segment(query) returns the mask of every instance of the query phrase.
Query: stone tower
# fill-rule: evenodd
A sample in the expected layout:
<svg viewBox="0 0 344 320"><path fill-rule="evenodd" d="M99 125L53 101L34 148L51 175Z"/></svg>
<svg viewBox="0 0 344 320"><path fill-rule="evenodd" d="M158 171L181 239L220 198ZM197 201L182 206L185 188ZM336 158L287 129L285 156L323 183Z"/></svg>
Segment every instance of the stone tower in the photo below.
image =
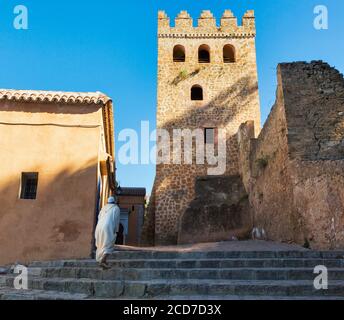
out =
<svg viewBox="0 0 344 320"><path fill-rule="evenodd" d="M163 10L158 13L158 89L157 112L157 128L168 130L172 138L173 129L202 129L205 135L204 143L216 143L218 130L223 129L226 134L226 167L224 175L237 175L239 171L237 134L239 126L245 121L254 120L258 133L260 129L260 115L256 61L255 38L255 20L253 11L247 11L242 20L242 25L238 25L237 19L230 10L226 10L221 19L220 26L217 26L216 20L210 11L203 11L195 28L193 20L186 11L182 11L175 20L175 26L171 27L169 18ZM176 244L178 237L178 229L179 219L195 196L195 181L197 177L207 176L208 165L163 163L157 165L156 177L151 199L149 215L146 221L145 233L154 233L154 245ZM158 150L162 142L158 140Z"/></svg>

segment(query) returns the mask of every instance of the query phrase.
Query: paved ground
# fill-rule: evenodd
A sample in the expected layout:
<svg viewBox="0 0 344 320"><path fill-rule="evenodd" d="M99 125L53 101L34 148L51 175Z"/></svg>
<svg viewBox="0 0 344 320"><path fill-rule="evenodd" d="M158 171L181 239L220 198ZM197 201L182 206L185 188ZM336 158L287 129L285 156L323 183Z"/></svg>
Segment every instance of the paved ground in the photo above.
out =
<svg viewBox="0 0 344 320"><path fill-rule="evenodd" d="M213 243L194 244L189 245L173 246L147 247L140 248L127 246L116 246L116 250L154 251L173 251L182 252L205 251L306 251L307 249L297 245L288 244L266 241L249 240L247 241L229 241Z"/></svg>

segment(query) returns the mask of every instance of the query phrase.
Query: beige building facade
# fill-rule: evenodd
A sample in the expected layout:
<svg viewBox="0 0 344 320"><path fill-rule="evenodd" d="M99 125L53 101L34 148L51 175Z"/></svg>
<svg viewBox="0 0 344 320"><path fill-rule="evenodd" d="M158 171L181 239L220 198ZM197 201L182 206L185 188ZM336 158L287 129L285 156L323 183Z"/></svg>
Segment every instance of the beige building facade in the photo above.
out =
<svg viewBox="0 0 344 320"><path fill-rule="evenodd" d="M35 260L43 260L87 257L91 255L93 244L93 232L98 212L115 186L113 109L111 99L100 93L87 93L31 91L0 90L0 157L1 161L0 182L0 265L17 262L25 262Z"/></svg>
<svg viewBox="0 0 344 320"><path fill-rule="evenodd" d="M228 176L239 174L238 155L238 148L236 134L241 123L251 120L255 121L256 135L260 129L260 116L255 41L255 20L253 11L246 12L240 25L230 10L225 10L218 27L216 20L210 11L203 11L195 28L193 24L193 20L186 11L182 11L175 20L175 26L171 27L170 19L164 11L159 12L158 21L158 82L157 127L168 131L172 138L174 129L203 129L206 144L208 138L216 145L218 129L224 129L226 137L226 167L224 175ZM197 177L207 176L210 165L204 164L182 164L165 163L157 165L156 177L145 227L145 234L154 234L154 239L148 241L157 245L177 243L179 220L195 196L195 183ZM162 147L162 142L158 142L158 150ZM171 140L171 154L173 154L173 144Z"/></svg>

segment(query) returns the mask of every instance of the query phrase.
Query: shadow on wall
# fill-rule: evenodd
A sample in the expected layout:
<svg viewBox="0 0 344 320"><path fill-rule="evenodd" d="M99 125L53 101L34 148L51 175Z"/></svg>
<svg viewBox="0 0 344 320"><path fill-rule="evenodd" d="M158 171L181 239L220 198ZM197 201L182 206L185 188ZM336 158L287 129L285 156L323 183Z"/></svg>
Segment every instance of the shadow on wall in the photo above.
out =
<svg viewBox="0 0 344 320"><path fill-rule="evenodd" d="M227 241L237 239L244 240L248 239L253 226L252 217L248 197L240 176L233 176L217 177L212 176L197 178L195 187L196 193L196 197L190 204L182 216L180 220L178 236L178 244L183 244L209 242Z"/></svg>
<svg viewBox="0 0 344 320"><path fill-rule="evenodd" d="M190 127L199 127L199 124L209 117L209 120L212 120L211 116L216 116L216 118L221 118L221 120L216 123L219 127L225 127L237 117L239 113L241 114L246 111L244 106L249 106L254 98L254 94L258 91L257 83L253 84L249 77L243 77L229 88L223 90L210 101L202 106L200 106L196 103L190 103L189 110L171 121L167 121L162 124L162 127L166 129L181 128L185 128L186 125L190 125Z"/></svg>
<svg viewBox="0 0 344 320"><path fill-rule="evenodd" d="M182 114L177 116L172 120L164 122L159 126L168 130L180 128L196 129L207 125L207 121L211 122L212 127L225 128L232 122L238 122L238 127L232 129L233 133L230 137L227 133L227 139L226 146L227 150L227 169L226 174L236 174L239 172L237 155L233 158L238 148L237 143L236 134L241 123L248 119L241 119L240 115L247 114L257 96L258 87L256 82L252 82L251 77L242 77L230 87L222 91L209 102L202 105L200 101L190 103L188 110ZM159 178L155 180L153 189L142 235L142 245L149 246L155 245L155 222L159 218L156 214L156 203L157 193L161 198L162 192L168 192L169 178L173 171L173 164L169 170L166 165L157 165L157 174ZM184 213L188 206L195 196L195 192L189 188L185 188L179 191L185 195L183 198L187 201L175 200L172 201L178 201L178 206L182 207L180 212ZM207 176L206 165L199 165L200 172L199 176ZM177 234L178 225L174 225L174 233ZM173 243L177 240L176 236L170 239ZM232 172L229 171L228 165L230 162ZM232 159L228 159L229 151ZM195 180L191 183L194 187Z"/></svg>
<svg viewBox="0 0 344 320"><path fill-rule="evenodd" d="M15 177L8 177L7 182L3 177L0 192L1 203L0 216L0 265L18 262L25 263L35 260L43 260L85 258L90 256L92 244L95 219L95 209L97 193L97 160L94 159L76 169L66 168L58 172L49 171L48 166L38 168L39 176L37 196L36 200L22 200L18 198L20 187L20 173Z"/></svg>
<svg viewBox="0 0 344 320"><path fill-rule="evenodd" d="M53 113L54 114L65 114L67 113L73 115L80 114L84 115L85 114L90 114L95 112L103 106L93 104L89 105L85 104L81 104L73 105L75 104L57 103L40 103L20 102L6 101L1 103L1 112L21 112L25 113L29 112L32 113L45 114L45 113L49 114Z"/></svg>

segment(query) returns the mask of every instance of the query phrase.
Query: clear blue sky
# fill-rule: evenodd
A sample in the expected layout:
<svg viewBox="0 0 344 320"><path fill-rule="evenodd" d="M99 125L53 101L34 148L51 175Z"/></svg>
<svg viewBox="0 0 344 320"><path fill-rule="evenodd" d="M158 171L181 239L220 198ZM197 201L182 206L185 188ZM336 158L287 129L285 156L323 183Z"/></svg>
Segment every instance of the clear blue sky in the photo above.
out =
<svg viewBox="0 0 344 320"><path fill-rule="evenodd" d="M164 9L172 19L180 10L187 10L196 20L202 9L210 9L218 19L226 8L231 9L240 19L247 8L256 10L257 30L257 53L262 120L265 120L275 99L276 79L276 66L279 62L322 59L344 72L344 43L343 39L344 25L344 0L195 0L135 0L127 1L105 0L90 1L80 0L2 0L0 6L0 87L5 88L80 91L102 91L113 98L115 105L115 115L116 133L125 128L140 129L140 120L149 120L154 128L156 104L157 10ZM123 186L145 186L150 192L155 172L154 166L123 166L118 164L118 179ZM313 28L313 8L320 4L329 6L329 30L319 32ZM18 31L13 28L13 7L20 4L26 5L29 10L29 31Z"/></svg>

